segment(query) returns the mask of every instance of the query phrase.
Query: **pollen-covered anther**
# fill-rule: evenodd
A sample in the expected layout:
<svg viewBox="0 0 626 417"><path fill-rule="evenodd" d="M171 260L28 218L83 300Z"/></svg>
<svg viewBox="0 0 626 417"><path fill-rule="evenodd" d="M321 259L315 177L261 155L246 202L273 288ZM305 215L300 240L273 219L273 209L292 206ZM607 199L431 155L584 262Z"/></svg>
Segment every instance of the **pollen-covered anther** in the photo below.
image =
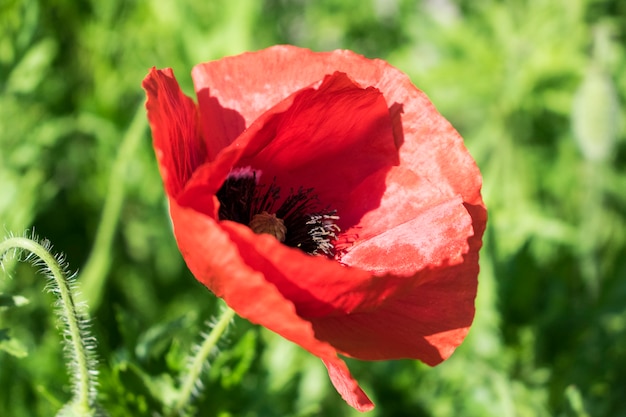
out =
<svg viewBox="0 0 626 417"><path fill-rule="evenodd" d="M253 216L249 224L252 231L258 234L269 234L273 236L281 242L285 241L287 230L283 220L277 217L276 214L271 214L266 211L262 211L262 212Z"/></svg>

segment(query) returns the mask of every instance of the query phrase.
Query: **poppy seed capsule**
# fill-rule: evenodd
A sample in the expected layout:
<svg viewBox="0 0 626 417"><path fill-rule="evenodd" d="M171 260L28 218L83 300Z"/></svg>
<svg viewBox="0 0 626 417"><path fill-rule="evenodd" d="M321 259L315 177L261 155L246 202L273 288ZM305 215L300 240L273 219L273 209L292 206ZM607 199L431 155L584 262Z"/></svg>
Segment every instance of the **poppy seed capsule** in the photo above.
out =
<svg viewBox="0 0 626 417"><path fill-rule="evenodd" d="M282 219L276 217L276 214L270 214L266 211L264 211L259 214L254 215L249 223L249 227L257 234L261 234L265 233L273 236L281 242L284 242L286 237L287 229Z"/></svg>

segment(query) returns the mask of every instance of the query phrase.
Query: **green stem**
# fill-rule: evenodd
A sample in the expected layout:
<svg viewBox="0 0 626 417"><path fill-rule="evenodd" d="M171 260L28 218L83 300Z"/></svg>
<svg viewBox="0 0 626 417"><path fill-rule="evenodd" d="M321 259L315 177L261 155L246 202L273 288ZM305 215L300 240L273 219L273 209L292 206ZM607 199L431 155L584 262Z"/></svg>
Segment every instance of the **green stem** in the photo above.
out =
<svg viewBox="0 0 626 417"><path fill-rule="evenodd" d="M132 161L135 151L143 137L147 120L143 102L139 107L122 141L118 154L111 171L108 184L108 192L97 231L93 247L89 257L81 273L82 291L89 307L93 310L99 306L102 298L102 289L111 265L111 249L126 191L126 183L125 179L128 167Z"/></svg>
<svg viewBox="0 0 626 417"><path fill-rule="evenodd" d="M180 393L174 406L169 415L174 416L180 415L184 408L190 403L197 381L198 381L209 356L219 340L226 330L229 324L236 314L235 311L227 306L218 321L214 326L208 336L204 339L192 361L189 368L185 369L185 378L182 384Z"/></svg>
<svg viewBox="0 0 626 417"><path fill-rule="evenodd" d="M23 237L11 237L0 242L0 258L10 250L21 249L36 255L45 265L47 274L54 281L53 292L57 293L59 298L58 309L62 320L67 327L69 338L65 338L67 348L75 367L70 375L74 380L72 384L75 388L74 393L73 408L85 411L85 415L95 413L92 407L92 396L95 391L92 385L92 374L90 370L90 357L85 344L84 333L74 299L72 295L71 282L66 275L66 271L53 255L49 253L48 248L30 239Z"/></svg>

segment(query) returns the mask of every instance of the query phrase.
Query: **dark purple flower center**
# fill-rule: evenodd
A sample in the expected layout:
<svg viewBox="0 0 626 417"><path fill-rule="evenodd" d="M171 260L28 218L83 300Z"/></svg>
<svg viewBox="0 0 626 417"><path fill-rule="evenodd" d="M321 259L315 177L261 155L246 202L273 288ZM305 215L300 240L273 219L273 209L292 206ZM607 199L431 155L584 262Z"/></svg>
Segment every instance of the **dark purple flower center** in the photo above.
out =
<svg viewBox="0 0 626 417"><path fill-rule="evenodd" d="M279 205L281 190L274 179L270 185L259 183L260 172L248 167L233 170L226 179L216 195L220 203L218 215L220 220L230 220L249 226L254 232L271 234L287 246L297 248L308 254L334 257L334 243L340 230L336 223L339 218L333 210L319 208L320 203L312 188L300 188L296 191L291 189L289 195Z"/></svg>

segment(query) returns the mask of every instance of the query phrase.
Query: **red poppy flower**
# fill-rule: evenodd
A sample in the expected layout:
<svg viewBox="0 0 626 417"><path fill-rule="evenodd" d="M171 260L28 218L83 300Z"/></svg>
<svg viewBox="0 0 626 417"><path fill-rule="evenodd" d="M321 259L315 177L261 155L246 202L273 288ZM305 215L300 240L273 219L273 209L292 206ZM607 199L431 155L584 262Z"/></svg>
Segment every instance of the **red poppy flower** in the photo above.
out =
<svg viewBox="0 0 626 417"><path fill-rule="evenodd" d="M381 60L370 60L348 51L317 53L291 46L280 46L197 65L192 73L199 104L182 93L171 70L152 69L144 81L153 141L170 206L175 235L184 259L194 276L242 316L291 340L322 359L338 392L350 405L363 412L373 407L338 354L366 360L417 358L432 366L446 359L463 340L473 320L478 268L478 255L487 215L480 193L481 177L460 136L404 74Z"/></svg>

